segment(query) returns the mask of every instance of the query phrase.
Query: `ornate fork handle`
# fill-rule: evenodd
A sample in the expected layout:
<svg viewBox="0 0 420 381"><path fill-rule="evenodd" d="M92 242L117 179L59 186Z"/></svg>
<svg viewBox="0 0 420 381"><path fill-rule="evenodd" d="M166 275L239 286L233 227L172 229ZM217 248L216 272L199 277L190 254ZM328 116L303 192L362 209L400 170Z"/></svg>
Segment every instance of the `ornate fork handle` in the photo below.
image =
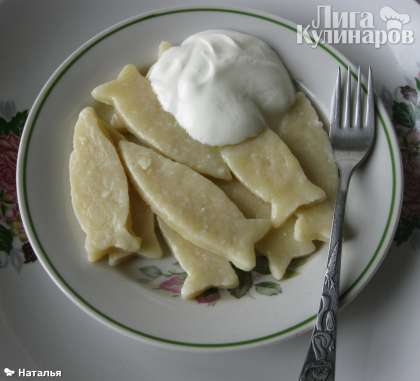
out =
<svg viewBox="0 0 420 381"><path fill-rule="evenodd" d="M302 371L300 375L299 381L334 381L335 377L336 344L337 328L337 313L339 302L339 290L341 259L342 237L343 224L345 207L348 185L352 170L340 170L340 185L337 194L332 227L328 258L327 266L320 305L315 326L313 330L310 345Z"/></svg>
<svg viewBox="0 0 420 381"><path fill-rule="evenodd" d="M337 77L332 107L331 124L329 134L334 154L339 170L339 186L337 194L330 240L328 259L319 311L304 365L299 378L300 381L335 381L336 344L337 328L337 313L339 302L339 293L341 258L343 222L348 185L353 172L367 157L374 143L375 131L375 111L372 72L369 66L369 71L364 120L362 124L361 77L361 69L358 69L353 118L351 118L351 70L348 66L345 95L343 105L341 99L341 71L339 67ZM341 111L342 105L344 109L343 116L341 119Z"/></svg>

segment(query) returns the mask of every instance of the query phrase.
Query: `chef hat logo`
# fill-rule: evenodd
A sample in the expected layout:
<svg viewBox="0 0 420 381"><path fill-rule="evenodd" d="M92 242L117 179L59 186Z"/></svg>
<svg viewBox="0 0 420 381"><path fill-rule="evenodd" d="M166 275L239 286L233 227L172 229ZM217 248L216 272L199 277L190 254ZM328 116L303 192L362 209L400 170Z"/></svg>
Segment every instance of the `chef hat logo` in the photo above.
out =
<svg viewBox="0 0 420 381"><path fill-rule="evenodd" d="M393 8L387 6L380 9L380 16L382 20L386 22L387 31L388 30L395 29L401 30L403 25L403 24L407 24L410 20L410 18L408 14L401 14L395 11Z"/></svg>
<svg viewBox="0 0 420 381"><path fill-rule="evenodd" d="M10 377L14 375L15 371L6 367L5 369L4 367L4 372L8 378L9 377Z"/></svg>

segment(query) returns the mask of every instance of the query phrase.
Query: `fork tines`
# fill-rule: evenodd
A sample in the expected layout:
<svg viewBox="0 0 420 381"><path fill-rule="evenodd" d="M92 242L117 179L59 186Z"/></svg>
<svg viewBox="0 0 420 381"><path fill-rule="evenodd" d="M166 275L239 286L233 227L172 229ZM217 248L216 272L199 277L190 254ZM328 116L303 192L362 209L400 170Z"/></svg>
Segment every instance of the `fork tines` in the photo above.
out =
<svg viewBox="0 0 420 381"><path fill-rule="evenodd" d="M361 70L359 65L357 72L357 81L354 98L353 117L351 116L352 106L352 89L351 82L352 72L349 65L347 71L343 108L343 117L341 107L342 103L341 96L341 70L339 66L335 88L331 119L331 129L342 128L366 128L373 127L374 119L374 97L372 73L371 67L369 66L367 91L367 95L364 110L364 120L362 125L362 107L361 74Z"/></svg>

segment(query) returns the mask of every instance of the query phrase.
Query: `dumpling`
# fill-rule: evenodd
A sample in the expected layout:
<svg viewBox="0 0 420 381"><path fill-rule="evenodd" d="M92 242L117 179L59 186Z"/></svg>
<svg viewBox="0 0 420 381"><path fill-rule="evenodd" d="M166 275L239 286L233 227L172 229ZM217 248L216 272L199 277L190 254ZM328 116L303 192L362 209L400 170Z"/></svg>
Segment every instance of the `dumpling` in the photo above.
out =
<svg viewBox="0 0 420 381"><path fill-rule="evenodd" d="M294 237L294 233L296 218L291 216L281 227L272 230L260 241L257 244L257 248L261 254L265 255L268 259L270 272L275 279L281 280L283 277L292 259L298 257L307 255L313 252L316 248L312 241L297 241Z"/></svg>
<svg viewBox="0 0 420 381"><path fill-rule="evenodd" d="M89 261L96 261L103 257L111 248L115 248L130 252L136 252L140 249L141 239L128 230L130 224L128 184L124 169L102 121L97 116L93 108L85 108L80 114L75 127L73 142L74 147L70 157L70 174L71 196L74 211L82 228L86 235L85 245Z"/></svg>
<svg viewBox="0 0 420 381"><path fill-rule="evenodd" d="M265 201L271 203L271 219L274 226L278 227L285 222L287 218L293 214L299 206L321 201L325 198L325 192L320 188L309 181L302 169L298 161L277 134L270 129L266 129L263 133L254 138L233 146L224 147L221 151L223 158L237 178L250 190L256 195Z"/></svg>
<svg viewBox="0 0 420 381"><path fill-rule="evenodd" d="M143 142L159 151L164 155L178 162L185 164L202 173L216 178L231 179L231 174L221 157L219 149L202 144L192 139L183 128L178 125L174 117L163 110L147 79L142 76L134 65L127 65L122 70L117 79L99 86L92 91L92 96L97 100L114 106L127 129Z"/></svg>
<svg viewBox="0 0 420 381"><path fill-rule="evenodd" d="M296 212L297 220L295 227L295 238L302 241L317 240L329 242L333 211L333 204L335 200L338 181L338 172L329 138L315 110L306 96L302 93L298 93L295 102L281 121L276 131L299 161L305 173L312 182L320 187L326 192L328 199L319 204L301 208Z"/></svg>
<svg viewBox="0 0 420 381"><path fill-rule="evenodd" d="M324 190L328 198L332 200L335 198L338 181L338 172L336 163L334 159L332 148L327 132L325 131L317 113L306 96L302 93L298 93L295 102L283 117L276 130L278 134L299 162L302 168L310 181Z"/></svg>
<svg viewBox="0 0 420 381"><path fill-rule="evenodd" d="M120 148L123 159L134 184L145 201L151 206L152 210L180 235L200 247L226 258L232 262L239 268L245 271L251 270L255 265L255 255L254 244L266 234L270 228L270 221L262 219L247 220L233 202L212 182L183 164L174 162L162 156L150 149L128 142L120 142Z"/></svg>
<svg viewBox="0 0 420 381"><path fill-rule="evenodd" d="M229 261L224 258L199 247L186 240L164 223L162 219L158 218L159 226L166 241L172 252L182 268L188 273L181 290L181 297L188 299L194 298L209 288L213 287L226 288L232 288L237 286L239 281L237 276Z"/></svg>
<svg viewBox="0 0 420 381"><path fill-rule="evenodd" d="M214 183L222 189L225 193L238 207L246 218L257 218L270 219L271 212L271 208L270 204L262 200L250 191L242 184L238 180L234 179L230 181L220 180L215 180Z"/></svg>
<svg viewBox="0 0 420 381"><path fill-rule="evenodd" d="M109 264L112 265L119 264L121 260L133 254L139 254L148 258L156 259L162 257L163 253L159 241L155 232L155 220L153 212L147 204L140 197L135 190L131 190L130 195L130 206L133 232L142 238L142 244L137 253L126 253L120 250L117 252L109 254Z"/></svg>
<svg viewBox="0 0 420 381"><path fill-rule="evenodd" d="M132 219L132 227L134 232L142 238L142 244L139 253L143 256L154 259L163 257L163 253L155 231L155 220L154 215L151 209L142 198L138 194L134 189L130 194L131 211Z"/></svg>
<svg viewBox="0 0 420 381"><path fill-rule="evenodd" d="M126 130L126 126L120 115L116 112L114 111L111 116L110 120L110 124L113 129L118 130Z"/></svg>
<svg viewBox="0 0 420 381"><path fill-rule="evenodd" d="M325 201L320 204L307 208L299 209L295 214L297 218L295 229L295 239L302 241L309 241L316 240L325 242L329 242L333 213L333 209L329 201Z"/></svg>

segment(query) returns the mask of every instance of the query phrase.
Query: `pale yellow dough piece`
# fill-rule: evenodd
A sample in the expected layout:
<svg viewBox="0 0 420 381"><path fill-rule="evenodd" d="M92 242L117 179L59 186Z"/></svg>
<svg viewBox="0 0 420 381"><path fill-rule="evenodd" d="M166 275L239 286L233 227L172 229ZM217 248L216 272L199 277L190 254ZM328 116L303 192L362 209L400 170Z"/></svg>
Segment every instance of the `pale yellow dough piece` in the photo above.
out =
<svg viewBox="0 0 420 381"><path fill-rule="evenodd" d="M126 260L132 257L136 256L136 253L128 252L123 250L117 249L113 249L109 251L108 258L108 264L111 266L116 266L120 264Z"/></svg>
<svg viewBox="0 0 420 381"><path fill-rule="evenodd" d="M167 225L162 219L158 218L159 226L163 235L171 250L180 265L188 273L181 290L181 295L183 298L190 299L194 298L209 288L213 287L226 288L232 288L237 286L239 281L237 276L229 261L224 258L197 246L186 240Z"/></svg>
<svg viewBox="0 0 420 381"><path fill-rule="evenodd" d="M90 261L96 261L103 257L111 248L115 248L130 252L138 251L142 240L134 235L127 229L130 225L129 206L128 184L124 169L120 161L116 150L111 142L106 130L106 126L98 118L93 108L85 108L80 114L75 127L73 142L74 149L70 157L70 174L71 196L74 211L83 230L86 234L85 247Z"/></svg>
<svg viewBox="0 0 420 381"><path fill-rule="evenodd" d="M123 120L120 115L116 112L114 111L111 116L110 121L110 126L117 130L125 130L126 128L126 126Z"/></svg>
<svg viewBox="0 0 420 381"><path fill-rule="evenodd" d="M306 96L302 93L297 93L295 102L282 119L276 131L281 138L299 162L307 177L316 185L323 189L329 199L334 199L336 192L338 181L338 173L336 163L334 159L331 144L327 132L325 131L317 113Z"/></svg>
<svg viewBox="0 0 420 381"><path fill-rule="evenodd" d="M316 240L328 242L330 233L333 211L332 205L335 199L338 181L338 172L329 138L315 110L306 96L302 93L298 93L294 104L284 117L278 127L277 132L299 161L305 173L312 182L320 187L326 192L328 199L321 203L310 207L301 208L296 212L297 220L295 227L295 238L301 241Z"/></svg>
<svg viewBox="0 0 420 381"><path fill-rule="evenodd" d="M186 166L172 161L147 148L128 142L120 142L120 148L122 156L133 182L143 198L151 207L153 211L181 236L202 248L224 257L232 262L239 268L245 271L251 270L255 265L255 255L254 244L266 234L270 228L270 221L262 219L247 220L233 202L226 196L224 192L209 180Z"/></svg>
<svg viewBox="0 0 420 381"><path fill-rule="evenodd" d="M329 242L330 233L332 224L333 210L332 203L328 200L311 207L299 209L295 214L297 217L295 228L295 239L302 241L308 241L317 240L325 242Z"/></svg>
<svg viewBox="0 0 420 381"><path fill-rule="evenodd" d="M132 206L131 210L132 216L133 231L141 237L142 237L142 245L139 251L140 254L146 257L154 259L163 257L163 253L155 231L155 218L151 209L134 189L130 194L130 201Z"/></svg>
<svg viewBox="0 0 420 381"><path fill-rule="evenodd" d="M215 180L214 183L222 189L225 193L239 208L246 218L257 218L270 219L271 213L271 208L270 204L262 200L250 191L241 183L238 180L234 179L230 181L220 180Z"/></svg>
<svg viewBox="0 0 420 381"><path fill-rule="evenodd" d="M128 252L121 249L113 248L109 250L108 259L108 264L111 266L116 266L120 264L130 258L136 256L136 253L132 252ZM116 148L118 146L120 140L125 140L124 136L117 129L113 128L108 128L107 131L111 140ZM131 220L133 220L133 209L131 195L130 197L130 210ZM132 229L134 234L140 237L142 236L137 233L139 232ZM144 243L142 240L142 247ZM112 124L112 117L111 122ZM133 226L130 227L133 228ZM111 126L114 127L116 126Z"/></svg>
<svg viewBox="0 0 420 381"><path fill-rule="evenodd" d="M333 209L329 201L326 201L320 204L307 208L299 209L296 214L297 219L295 227L295 239L303 242L316 240L325 242L329 242L333 213Z"/></svg>
<svg viewBox="0 0 420 381"><path fill-rule="evenodd" d="M137 253L128 253L120 250L109 254L109 265L117 265L124 259L132 255L139 254L146 257L154 259L161 258L163 254L160 244L155 232L155 220L153 212L150 208L141 198L134 189L130 193L130 207L132 223L132 229L135 234L142 238L142 245Z"/></svg>
<svg viewBox="0 0 420 381"><path fill-rule="evenodd" d="M129 190L130 210L132 226L131 227L133 232L138 236L142 238L142 244L138 253L130 253L118 250L109 254L109 264L113 266L119 264L124 259L132 255L139 254L149 258L160 258L163 254L160 244L155 232L155 222L153 213L149 206L144 202L134 189ZM114 129L110 129L109 131L111 139L116 147L118 147L120 141L128 140L127 138Z"/></svg>
<svg viewBox="0 0 420 381"><path fill-rule="evenodd" d="M257 244L257 249L268 258L270 272L275 279L281 280L283 277L292 259L310 254L315 250L315 245L310 241L302 242L295 240L294 235L296 217L291 217L280 227L272 230L260 241Z"/></svg>
<svg viewBox="0 0 420 381"><path fill-rule="evenodd" d="M160 258L163 254L160 244L155 232L155 222L153 212L134 189L129 190L130 209L132 228L133 233L142 238L142 242L141 247L137 253L131 253L116 249L109 253L108 258L109 265L114 266L119 264L130 257L139 254L149 258ZM111 128L108 131L112 141L117 148L120 142L128 139L115 129Z"/></svg>
<svg viewBox="0 0 420 381"><path fill-rule="evenodd" d="M248 140L237 145L225 147L221 150L223 158L237 178L253 193L265 201L271 203L271 219L274 226L278 227L302 205L322 201L325 197L325 192L320 188L309 181L302 169L298 161L277 134L269 129L265 131L255 138Z"/></svg>
<svg viewBox="0 0 420 381"><path fill-rule="evenodd" d="M202 144L192 139L183 128L178 125L174 117L163 110L148 80L142 76L134 65L127 65L122 70L117 79L99 86L92 91L92 96L97 100L114 106L118 114L129 131L142 141L159 151L164 155L178 162L185 164L202 173L216 178L231 179L231 174L221 157L219 149Z"/></svg>

